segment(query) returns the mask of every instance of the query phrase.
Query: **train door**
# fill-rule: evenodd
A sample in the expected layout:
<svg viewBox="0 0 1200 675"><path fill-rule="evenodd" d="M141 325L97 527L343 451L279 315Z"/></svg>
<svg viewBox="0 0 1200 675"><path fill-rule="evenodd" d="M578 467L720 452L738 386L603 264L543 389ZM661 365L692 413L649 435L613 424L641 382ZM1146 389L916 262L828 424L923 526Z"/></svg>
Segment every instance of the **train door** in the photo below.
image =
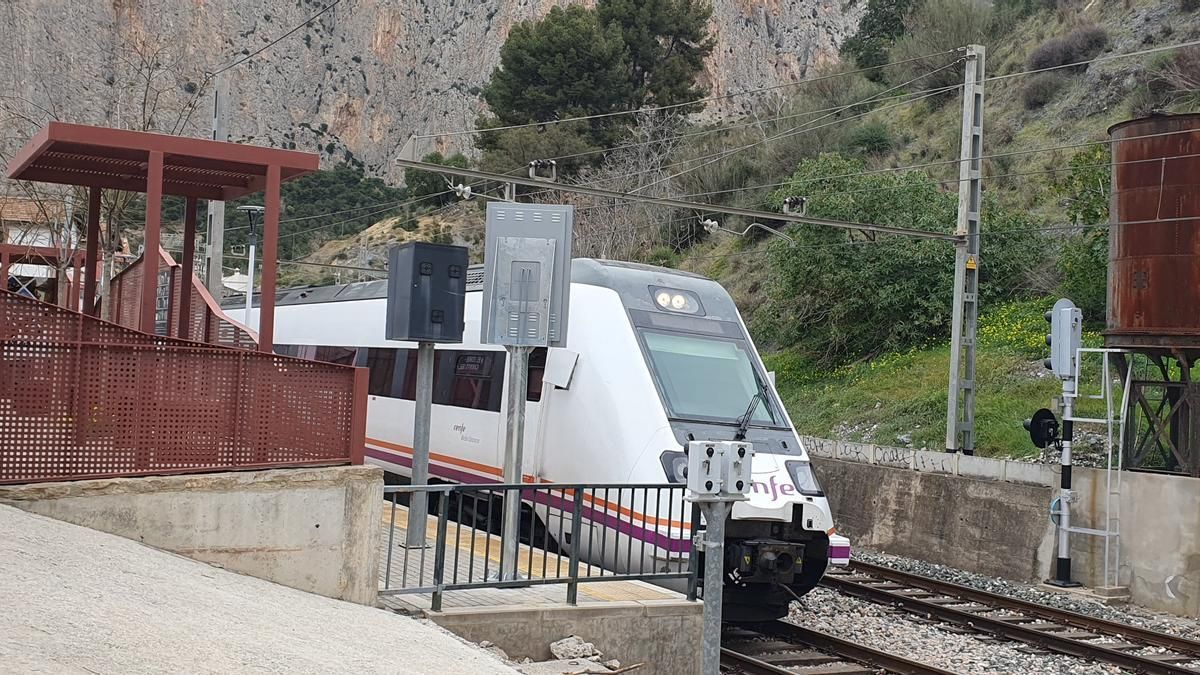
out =
<svg viewBox="0 0 1200 675"><path fill-rule="evenodd" d="M533 350L529 357L528 380L526 394L526 415L524 431L524 473L532 476L535 482L539 482L544 478L542 468L544 433L544 408L543 401L545 368L548 348L538 347Z"/></svg>

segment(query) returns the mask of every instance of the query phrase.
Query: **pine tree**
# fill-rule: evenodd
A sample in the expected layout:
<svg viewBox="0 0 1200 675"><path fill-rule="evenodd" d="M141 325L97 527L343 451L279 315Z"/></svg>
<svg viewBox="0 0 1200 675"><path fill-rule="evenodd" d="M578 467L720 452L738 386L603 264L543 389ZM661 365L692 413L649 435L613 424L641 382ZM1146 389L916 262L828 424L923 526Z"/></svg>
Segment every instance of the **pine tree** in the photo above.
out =
<svg viewBox="0 0 1200 675"><path fill-rule="evenodd" d="M619 29L629 54L629 69L632 92L631 107L676 105L702 98L707 92L695 82L715 44L715 40L708 34L708 24L712 14L712 6L705 0L599 0L596 10L602 25Z"/></svg>
<svg viewBox="0 0 1200 675"><path fill-rule="evenodd" d="M631 100L633 88L629 78L630 67L624 42L618 28L601 26L595 12L578 6L564 8L554 7L541 21L520 23L513 28L501 50L501 66L495 70L482 95L500 125L521 124L564 117L592 115L620 110ZM611 121L602 119L592 125L593 141L602 142L611 140L608 131ZM496 135L484 133L483 147L488 148L488 138Z"/></svg>

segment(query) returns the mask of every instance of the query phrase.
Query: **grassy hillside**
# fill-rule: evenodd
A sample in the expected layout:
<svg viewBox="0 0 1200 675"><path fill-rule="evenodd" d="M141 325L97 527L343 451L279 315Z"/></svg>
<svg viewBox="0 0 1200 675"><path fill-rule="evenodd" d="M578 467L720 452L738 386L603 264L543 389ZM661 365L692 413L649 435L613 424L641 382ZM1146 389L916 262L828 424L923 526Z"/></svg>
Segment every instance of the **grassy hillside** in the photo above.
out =
<svg viewBox="0 0 1200 675"><path fill-rule="evenodd" d="M797 428L804 434L885 445L931 449L944 449L949 359L949 347L943 343L824 371L813 367L793 352L781 351L763 354L767 367L775 371L777 387ZM1021 424L1037 408L1050 406L1053 399L1061 394L1061 384L1044 368L1046 323L1042 315L1053 303L1052 299L1012 302L983 315L979 325L977 360L976 437L977 454L991 456L1019 457L1037 454ZM1099 362L1086 360L1081 374L1083 394L1099 394ZM1082 401L1080 411L1096 417L1104 417L1104 405L1098 401ZM1084 332L1084 346L1099 347L1103 338L1096 332Z"/></svg>
<svg viewBox="0 0 1200 675"><path fill-rule="evenodd" d="M1094 328L1102 319L1107 242L1104 228L1068 229L1107 222L1107 150L1108 126L1158 109L1188 113L1200 109L1200 48L1110 58L1200 38L1200 4L1195 0L1100 0L1047 4L1038 0L914 0L903 34L888 50L893 65L872 74L857 73L854 63L832 64L809 75L815 82L789 90L786 100L762 100L752 116L714 127L664 119L638 130L636 150L613 150L586 178L633 191L652 181L663 194L690 195L699 200L777 212L783 196L805 196L812 217L951 231L959 149L960 103L955 90L922 97L922 92L959 83L962 74L946 67L958 46L976 41L988 47L985 96L982 316L978 364L977 443L981 454L1019 456L1034 452L1019 422L1060 391L1040 364L1045 352L1043 311L1061 294L1077 300ZM807 434L940 449L944 440L949 323L948 246L901 247L896 240L794 225L788 232L808 244L787 249L782 239L760 233L745 237L700 231L695 211L638 210L582 201L577 212L577 251L672 265L714 278L730 290L773 368L796 424ZM310 259L329 264L351 264L411 237L445 238L477 248L481 214L476 206L460 205L427 217L416 226L392 220L320 247ZM739 231L751 223L728 216L721 225ZM596 249L595 241L620 240L624 249ZM852 172L824 171L824 167L853 166ZM708 160L723 149L733 151L719 161ZM1098 58L1084 67L1056 67Z"/></svg>

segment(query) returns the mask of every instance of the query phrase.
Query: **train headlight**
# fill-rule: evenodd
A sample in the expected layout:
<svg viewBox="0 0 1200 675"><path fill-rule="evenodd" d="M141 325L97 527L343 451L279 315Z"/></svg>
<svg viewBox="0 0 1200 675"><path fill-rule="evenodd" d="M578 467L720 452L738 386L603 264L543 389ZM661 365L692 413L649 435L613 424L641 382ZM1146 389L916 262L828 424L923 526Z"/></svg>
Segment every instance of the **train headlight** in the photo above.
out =
<svg viewBox="0 0 1200 675"><path fill-rule="evenodd" d="M792 478L794 484L797 489L801 493L808 496L824 496L821 488L812 469L811 464L807 461L788 461L785 465Z"/></svg>
<svg viewBox="0 0 1200 675"><path fill-rule="evenodd" d="M688 291L657 287L651 287L650 290L655 303L661 310L691 314L703 314L703 309L696 295Z"/></svg>
<svg viewBox="0 0 1200 675"><path fill-rule="evenodd" d="M685 484L687 480L687 471L688 459L686 453L679 451L664 451L660 457L660 460L669 483Z"/></svg>

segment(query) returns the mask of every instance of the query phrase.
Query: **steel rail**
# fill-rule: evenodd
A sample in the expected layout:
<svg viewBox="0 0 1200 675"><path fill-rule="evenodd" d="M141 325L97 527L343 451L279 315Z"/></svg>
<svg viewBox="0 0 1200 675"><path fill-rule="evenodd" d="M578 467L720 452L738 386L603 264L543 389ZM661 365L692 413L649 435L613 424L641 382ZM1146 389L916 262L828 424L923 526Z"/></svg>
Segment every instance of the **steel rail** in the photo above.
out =
<svg viewBox="0 0 1200 675"><path fill-rule="evenodd" d="M954 672L885 652L862 644L785 621L781 620L753 628L766 634L790 641L800 641L822 651L827 651L860 663L903 675L954 675Z"/></svg>
<svg viewBox="0 0 1200 675"><path fill-rule="evenodd" d="M1135 672L1156 675L1197 675L1199 671L1110 648L1100 644L1089 643L1049 632L1029 628L1023 625L954 608L913 597L899 594L867 584L826 575L822 580L822 584L839 592L879 603L899 607L933 618L1037 646L1052 651L1076 657L1111 663Z"/></svg>
<svg viewBox="0 0 1200 675"><path fill-rule="evenodd" d="M880 578L943 594L950 595L1000 608L1019 612L1072 626L1120 637L1133 639L1154 646L1166 648L1181 654L1200 656L1200 642L1136 626L1098 618L973 588L954 583L922 576L878 565L853 560L850 567Z"/></svg>
<svg viewBox="0 0 1200 675"><path fill-rule="evenodd" d="M720 662L722 666L734 667L750 675L795 675L794 671L762 661L753 657L722 646Z"/></svg>

